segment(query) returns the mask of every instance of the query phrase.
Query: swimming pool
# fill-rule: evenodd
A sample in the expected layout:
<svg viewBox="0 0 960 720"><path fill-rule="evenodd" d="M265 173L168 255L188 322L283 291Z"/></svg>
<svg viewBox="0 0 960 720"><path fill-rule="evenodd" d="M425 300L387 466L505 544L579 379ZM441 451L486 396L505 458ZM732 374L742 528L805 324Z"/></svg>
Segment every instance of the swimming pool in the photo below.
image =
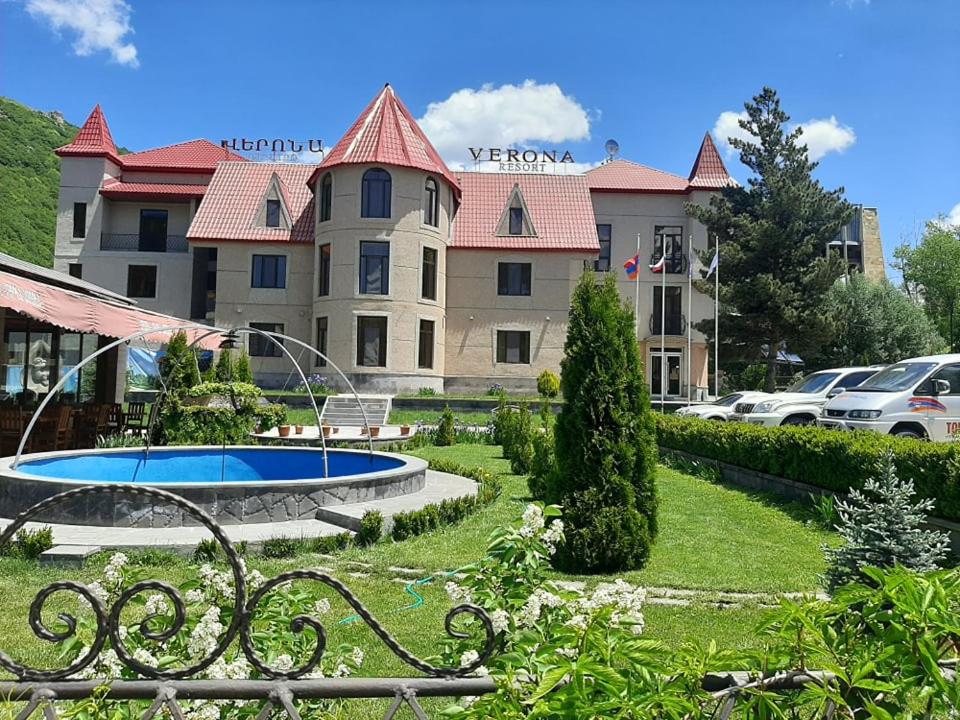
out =
<svg viewBox="0 0 960 720"><path fill-rule="evenodd" d="M125 448L66 451L23 455L15 470L12 457L0 459L0 516L9 518L45 498L83 485L100 484L143 485L165 488L199 505L221 524L276 522L316 518L317 508L386 498L418 491L424 487L427 463L419 458L390 453L343 449L328 449L326 477L322 449L290 447L196 447L156 447L145 450ZM42 521L69 524L127 527L170 527L195 524L193 520L172 508L154 507L141 499L119 496L92 496L52 508Z"/></svg>

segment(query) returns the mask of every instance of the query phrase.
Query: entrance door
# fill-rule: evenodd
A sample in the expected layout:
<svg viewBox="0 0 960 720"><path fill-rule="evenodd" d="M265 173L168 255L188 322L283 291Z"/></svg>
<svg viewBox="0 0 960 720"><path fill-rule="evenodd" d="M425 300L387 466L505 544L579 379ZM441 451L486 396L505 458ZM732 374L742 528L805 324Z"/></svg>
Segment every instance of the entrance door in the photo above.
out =
<svg viewBox="0 0 960 720"><path fill-rule="evenodd" d="M680 397L682 390L682 351L668 349L662 356L659 350L651 352L650 371L651 395L658 397Z"/></svg>

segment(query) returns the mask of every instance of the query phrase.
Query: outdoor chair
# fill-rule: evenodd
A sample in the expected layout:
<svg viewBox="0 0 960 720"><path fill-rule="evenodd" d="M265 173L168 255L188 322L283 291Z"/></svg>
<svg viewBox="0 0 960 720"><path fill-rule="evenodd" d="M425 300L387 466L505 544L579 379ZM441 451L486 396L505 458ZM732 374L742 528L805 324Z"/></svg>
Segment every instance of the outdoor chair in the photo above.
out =
<svg viewBox="0 0 960 720"><path fill-rule="evenodd" d="M145 431L147 426L146 407L146 403L142 402L130 402L124 417L124 429L128 430L137 435L142 435Z"/></svg>
<svg viewBox="0 0 960 720"><path fill-rule="evenodd" d="M109 434L111 435L122 434L124 427L124 415L122 405L118 403L114 403L105 405L109 410L105 430L99 434L105 435Z"/></svg>
<svg viewBox="0 0 960 720"><path fill-rule="evenodd" d="M6 409L0 410L0 455L5 456L9 456L15 454L23 432L23 420L21 412L18 407L14 409Z"/></svg>

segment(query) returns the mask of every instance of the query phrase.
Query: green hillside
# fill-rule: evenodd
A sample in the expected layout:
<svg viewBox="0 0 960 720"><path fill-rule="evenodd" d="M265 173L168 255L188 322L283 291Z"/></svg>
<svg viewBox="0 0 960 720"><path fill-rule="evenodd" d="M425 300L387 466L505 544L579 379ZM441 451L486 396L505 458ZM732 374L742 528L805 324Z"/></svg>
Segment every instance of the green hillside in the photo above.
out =
<svg viewBox="0 0 960 720"><path fill-rule="evenodd" d="M60 178L59 158L53 153L54 149L70 142L78 131L77 127L64 121L59 114L39 112L6 98L0 97L0 251L45 266L52 266L55 237L56 212Z"/></svg>

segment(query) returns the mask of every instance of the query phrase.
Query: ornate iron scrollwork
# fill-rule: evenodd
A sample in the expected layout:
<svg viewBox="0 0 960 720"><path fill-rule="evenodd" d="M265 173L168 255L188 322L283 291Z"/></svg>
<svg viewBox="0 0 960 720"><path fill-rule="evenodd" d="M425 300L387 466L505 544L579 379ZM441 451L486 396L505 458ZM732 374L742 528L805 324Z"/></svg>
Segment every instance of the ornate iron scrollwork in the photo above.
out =
<svg viewBox="0 0 960 720"><path fill-rule="evenodd" d="M66 668L47 670L25 666L0 650L0 666L22 681L53 681L71 678L95 662L105 647L107 639L122 664L142 677L157 680L179 680L200 674L222 656L239 636L240 646L247 660L266 678L281 680L300 679L316 668L325 653L327 633L319 619L306 614L297 616L290 621L290 632L300 633L309 627L316 633L316 644L307 662L286 672L271 668L261 660L254 645L252 626L259 602L277 587L298 580L316 581L336 591L391 651L406 664L433 678L462 678L471 674L492 657L496 643L496 634L487 612L475 605L460 605L450 610L445 619L445 631L452 637L460 639L471 637L453 627L458 617L469 615L479 620L485 637L478 659L463 667L448 668L435 666L415 656L394 639L348 588L331 575L313 570L297 570L286 572L266 581L248 598L244 563L225 531L202 509L181 497L161 489L131 485L104 485L80 487L48 498L19 514L0 534L0 545L10 541L26 523L59 505L94 495L128 496L171 505L188 514L213 535L231 569L235 592L230 623L212 651L194 664L182 668L164 669L143 663L128 650L121 632L121 614L135 597L149 590L161 594L173 605L173 621L163 630L151 630L151 623L158 615L150 615L140 622L142 636L156 642L165 642L177 636L186 625L186 604L178 589L160 580L139 581L123 591L110 608L86 584L69 581L55 582L41 589L31 604L29 622L35 636L49 642L63 642L77 634L77 618L67 613L58 614L66 629L55 631L44 624L41 613L49 597L60 592L71 592L81 597L92 607L95 618L95 637L89 649Z"/></svg>

